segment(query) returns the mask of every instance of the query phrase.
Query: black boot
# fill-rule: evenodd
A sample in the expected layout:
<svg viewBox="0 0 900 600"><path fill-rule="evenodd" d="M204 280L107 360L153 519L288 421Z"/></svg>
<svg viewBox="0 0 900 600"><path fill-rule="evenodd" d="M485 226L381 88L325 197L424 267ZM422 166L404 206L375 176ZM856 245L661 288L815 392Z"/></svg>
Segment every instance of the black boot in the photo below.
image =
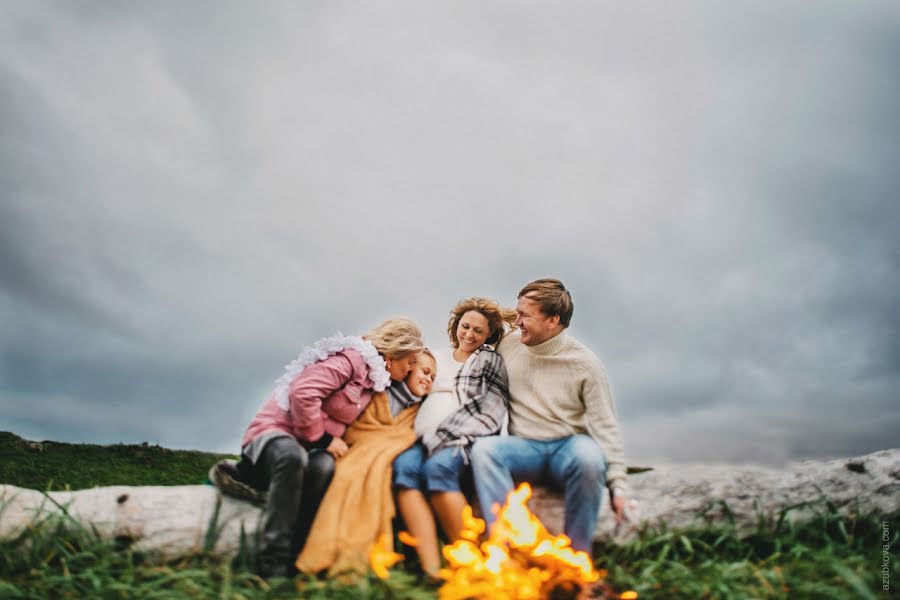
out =
<svg viewBox="0 0 900 600"><path fill-rule="evenodd" d="M224 494L242 500L249 501L255 504L265 504L267 499L267 493L253 485L252 478L247 475L244 464L247 459L242 459L241 463L236 463L232 460L225 459L218 462L210 469L208 475L209 481Z"/></svg>
<svg viewBox="0 0 900 600"><path fill-rule="evenodd" d="M312 526L313 520L335 472L335 459L329 452L322 450L315 450L309 453L309 461L304 478L303 494L293 541L293 546L298 555L302 550Z"/></svg>
<svg viewBox="0 0 900 600"><path fill-rule="evenodd" d="M284 578L293 578L298 573L293 563L297 556L280 555L269 555L265 556L261 554L258 563L257 572L260 577L267 580L279 577Z"/></svg>
<svg viewBox="0 0 900 600"><path fill-rule="evenodd" d="M259 573L263 578L280 577L292 577L296 572L294 566L297 554L293 546L293 540L296 529L298 512L301 501L304 477L308 461L308 454L299 444L295 438L286 436L274 438L266 444L254 468L268 482L268 500L263 515L258 566Z"/></svg>

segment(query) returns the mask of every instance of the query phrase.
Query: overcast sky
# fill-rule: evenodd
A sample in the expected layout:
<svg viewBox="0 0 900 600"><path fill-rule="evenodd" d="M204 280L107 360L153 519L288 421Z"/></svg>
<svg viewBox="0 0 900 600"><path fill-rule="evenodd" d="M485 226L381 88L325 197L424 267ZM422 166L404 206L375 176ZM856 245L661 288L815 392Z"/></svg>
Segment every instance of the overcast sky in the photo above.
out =
<svg viewBox="0 0 900 600"><path fill-rule="evenodd" d="M774 464L797 458L854 455L897 445L900 420L900 4L894 1L566 2L34 2L0 4L0 427L31 439L108 443L148 441L170 447L237 452L243 431L283 368L305 345L336 331L359 334L387 316L406 314L420 322L431 345L442 346L448 310L459 298L487 294L512 307L521 286L536 277L559 276L572 291L576 308L570 332L597 352L611 376L629 464L664 461L750 461Z"/></svg>

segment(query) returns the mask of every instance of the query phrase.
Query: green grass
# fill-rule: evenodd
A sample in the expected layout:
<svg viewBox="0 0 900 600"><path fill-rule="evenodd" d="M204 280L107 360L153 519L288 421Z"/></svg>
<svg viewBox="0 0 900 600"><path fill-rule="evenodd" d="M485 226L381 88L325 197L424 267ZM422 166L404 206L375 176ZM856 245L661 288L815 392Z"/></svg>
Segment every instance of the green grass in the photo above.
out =
<svg viewBox="0 0 900 600"><path fill-rule="evenodd" d="M370 576L354 583L306 579L265 581L250 572L245 565L236 565L208 554L199 554L176 561L164 561L157 556L117 548L114 543L101 541L95 533L84 529L63 517L46 519L25 531L17 539L0 542L0 599L47 599L145 599L186 600L190 599L253 600L300 597L322 599L365 599L388 598L423 600L435 597L430 591L417 587L413 576L400 572L393 574L387 583Z"/></svg>
<svg viewBox="0 0 900 600"><path fill-rule="evenodd" d="M883 597L881 568L882 522L888 520L892 537L888 543L893 557L891 578L895 590L900 577L900 565L896 558L900 513L886 516L872 515L843 515L824 503L819 503L816 516L795 523L788 518L785 510L774 519L761 518L755 532L738 534L737 528L702 525L683 530L647 529L632 543L622 546L605 544L598 547L599 566L609 569L608 579L619 589L631 588L637 591L641 598L705 598L744 599L748 598L873 599Z"/></svg>
<svg viewBox="0 0 900 600"><path fill-rule="evenodd" d="M891 587L900 586L900 565L896 557L900 515L842 515L833 507L820 502L813 517L794 523L787 513L762 516L753 531L705 524L699 515L696 527L672 531L647 527L628 545L600 544L595 551L599 567L609 570L606 582L619 592L630 589L638 590L641 599L761 598L766 599L888 598L900 595L882 591L881 558L883 522L890 522ZM0 541L0 598L104 598L115 599L138 598L246 600L277 598L363 599L390 598L416 600L436 597L434 590L419 586L415 576L397 568L386 583L370 576L355 583L308 579L263 581L251 573L252 552L245 547L233 563L203 552L174 562L114 545L64 518L46 518L26 530L17 539ZM202 483L207 469L220 455L138 446L88 446L45 442L43 453L30 450L26 442L10 434L0 434L0 482L45 490L52 479L54 489L123 484L130 485Z"/></svg>
<svg viewBox="0 0 900 600"><path fill-rule="evenodd" d="M889 597L881 592L880 560L882 517L843 516L827 509L815 518L796 525L785 520L777 529L767 525L747 537L739 537L733 528L700 527L677 531L646 529L630 545L600 545L598 566L610 570L606 582L619 592L634 588L645 599L759 598L870 599ZM206 553L174 561L166 561L157 556L119 548L64 518L54 517L35 524L16 539L0 542L0 598L56 599L61 598L131 598L248 600L277 598L364 599L387 598L421 600L435 597L435 591L417 585L416 577L397 568L385 583L370 575L354 583L308 579L263 581L248 570L249 560L226 561ZM898 533L892 528L891 553L897 548ZM890 578L895 583L900 575L895 559ZM889 517L893 527L899 515Z"/></svg>
<svg viewBox="0 0 900 600"><path fill-rule="evenodd" d="M42 450L31 448L28 442L11 433L0 431L0 482L26 488L45 490L83 489L99 486L126 485L178 485L203 483L210 466L225 455L193 451L171 450L154 445L129 445L119 444L107 446L87 444L72 444L47 441L41 443Z"/></svg>

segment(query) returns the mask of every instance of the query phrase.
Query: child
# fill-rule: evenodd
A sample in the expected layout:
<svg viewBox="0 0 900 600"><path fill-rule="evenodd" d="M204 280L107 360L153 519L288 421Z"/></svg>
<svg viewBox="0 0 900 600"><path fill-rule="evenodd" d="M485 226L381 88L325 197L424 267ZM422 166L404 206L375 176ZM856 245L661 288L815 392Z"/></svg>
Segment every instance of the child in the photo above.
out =
<svg viewBox="0 0 900 600"><path fill-rule="evenodd" d="M394 383L384 393L376 394L368 408L348 429L344 439L350 450L337 461L334 477L317 513L305 545L296 562L297 569L309 575L327 569L330 575L348 571L365 572L368 567L368 551L384 535L390 548L393 534L392 523L395 512L391 491L391 465L395 457L412 445L415 440L414 421L422 399L430 390L436 374L436 361L427 348L418 358L411 373L404 382Z"/></svg>

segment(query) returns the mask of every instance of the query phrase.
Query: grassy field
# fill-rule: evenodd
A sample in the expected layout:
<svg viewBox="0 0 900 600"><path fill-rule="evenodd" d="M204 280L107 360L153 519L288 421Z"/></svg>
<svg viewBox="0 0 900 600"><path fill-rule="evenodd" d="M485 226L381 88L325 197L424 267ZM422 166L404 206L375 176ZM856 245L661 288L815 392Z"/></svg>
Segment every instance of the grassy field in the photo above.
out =
<svg viewBox="0 0 900 600"><path fill-rule="evenodd" d="M900 577L896 553L900 515L841 515L830 506L820 505L817 516L798 524L780 515L761 515L756 531L740 537L733 526L701 526L683 530L646 529L629 545L602 545L597 548L598 566L608 570L607 582L613 591L636 590L641 598L809 599L884 598L900 596L882 589L882 547L886 542L891 560L889 575L894 590ZM65 520L46 520L24 531L18 539L0 541L0 598L153 598L178 599L371 598L423 599L437 597L434 589L419 585L415 575L398 568L385 583L372 576L352 584L307 579L262 581L248 570L253 558L246 554L232 563L203 553L174 562L120 548ZM217 455L133 446L79 446L45 443L43 452L17 447L16 439L2 438L2 482L44 488L52 478L56 489L70 485L73 489L93 484L133 484L200 483ZM886 521L888 542L883 541ZM76 471L89 474L75 478Z"/></svg>
<svg viewBox="0 0 900 600"><path fill-rule="evenodd" d="M121 485L178 485L203 483L210 466L225 455L193 451L171 450L154 445L129 445L119 444L106 446L87 444L74 444L46 441L36 445L8 432L0 432L0 483L41 490L74 490L100 486Z"/></svg>

